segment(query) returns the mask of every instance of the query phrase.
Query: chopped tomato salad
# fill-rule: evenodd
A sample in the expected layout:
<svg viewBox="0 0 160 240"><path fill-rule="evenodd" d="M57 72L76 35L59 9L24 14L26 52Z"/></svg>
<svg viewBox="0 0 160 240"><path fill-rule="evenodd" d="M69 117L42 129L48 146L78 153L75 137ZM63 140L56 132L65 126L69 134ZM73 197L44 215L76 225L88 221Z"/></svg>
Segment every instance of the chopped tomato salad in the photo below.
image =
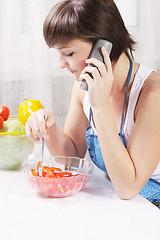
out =
<svg viewBox="0 0 160 240"><path fill-rule="evenodd" d="M70 172L63 172L60 168L54 167L50 167L44 166L42 169L42 177L47 177L52 179L53 178L57 178L66 177L77 176L81 174L73 174ZM37 165L37 169L31 169L32 175L35 176L39 176L40 178L39 173L39 167L41 163L41 161L39 161Z"/></svg>
<svg viewBox="0 0 160 240"><path fill-rule="evenodd" d="M88 180L88 175L78 174L74 174L71 172L63 172L60 168L43 166L42 171L42 177L39 176L39 165L42 163L39 161L37 165L37 169L31 169L31 172L30 181L34 188L39 192L46 197L64 197L72 195L75 192L81 190Z"/></svg>

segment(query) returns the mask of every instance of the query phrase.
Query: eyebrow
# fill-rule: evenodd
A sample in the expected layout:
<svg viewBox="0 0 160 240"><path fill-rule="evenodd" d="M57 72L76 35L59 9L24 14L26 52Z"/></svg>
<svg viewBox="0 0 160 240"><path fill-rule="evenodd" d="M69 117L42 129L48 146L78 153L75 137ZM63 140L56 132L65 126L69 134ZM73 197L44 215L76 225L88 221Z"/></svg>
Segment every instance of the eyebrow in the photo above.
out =
<svg viewBox="0 0 160 240"><path fill-rule="evenodd" d="M68 47L66 46L61 46L63 47L56 48L59 50L64 49L73 48L69 46Z"/></svg>

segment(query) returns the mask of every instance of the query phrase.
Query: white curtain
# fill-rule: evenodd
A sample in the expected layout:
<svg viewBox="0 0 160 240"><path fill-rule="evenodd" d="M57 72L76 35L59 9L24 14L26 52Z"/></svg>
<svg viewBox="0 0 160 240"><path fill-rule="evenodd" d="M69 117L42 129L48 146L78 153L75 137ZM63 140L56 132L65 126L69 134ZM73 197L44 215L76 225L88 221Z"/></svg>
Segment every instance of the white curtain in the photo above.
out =
<svg viewBox="0 0 160 240"><path fill-rule="evenodd" d="M29 99L38 99L43 103L46 108L51 109L52 107L51 78L51 74L49 66L49 58L50 60L49 50L43 38L43 22L51 6L58 1L52 0L0 0L0 30L1 34L0 41L0 104L6 105L10 108L11 114L17 114L19 104L26 98Z"/></svg>

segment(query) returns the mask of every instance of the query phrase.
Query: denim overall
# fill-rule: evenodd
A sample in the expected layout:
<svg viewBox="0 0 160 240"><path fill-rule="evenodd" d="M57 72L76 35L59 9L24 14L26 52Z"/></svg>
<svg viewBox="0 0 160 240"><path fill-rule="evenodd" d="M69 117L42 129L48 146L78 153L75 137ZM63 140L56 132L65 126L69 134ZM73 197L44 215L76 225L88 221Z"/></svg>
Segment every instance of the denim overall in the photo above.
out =
<svg viewBox="0 0 160 240"><path fill-rule="evenodd" d="M105 166L100 147L99 142L97 135L95 135L94 131L91 126L91 121L92 111L90 107L89 121L89 125L87 129L86 130L86 140L87 146L89 153L91 159L97 167L108 174ZM139 194L146 198L148 200L155 205L160 209L160 183L157 181L151 178L150 178ZM130 61L130 67L127 82L125 93L123 108L122 116L121 121L120 131L119 135L125 147L127 148L127 147L124 136L123 136L122 132L124 117L124 111L126 99L127 91L130 80L131 77L133 64L131 59L129 59Z"/></svg>

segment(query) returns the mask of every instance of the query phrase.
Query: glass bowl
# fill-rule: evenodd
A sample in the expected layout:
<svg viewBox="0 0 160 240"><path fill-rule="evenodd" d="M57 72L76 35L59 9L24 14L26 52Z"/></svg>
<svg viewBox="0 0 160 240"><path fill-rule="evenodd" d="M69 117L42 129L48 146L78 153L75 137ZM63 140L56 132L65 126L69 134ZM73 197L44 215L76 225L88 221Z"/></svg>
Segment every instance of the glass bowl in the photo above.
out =
<svg viewBox="0 0 160 240"><path fill-rule="evenodd" d="M23 162L27 159L32 152L34 148L34 144L31 140L30 141L26 135L24 126L23 128L22 128L17 116L11 116L7 121L9 124L9 128L8 130L6 126L4 126L4 128L0 130L0 169L5 170L14 170L21 169L21 166ZM18 128L17 126L16 128L14 124L16 121L16 127L18 122ZM10 132L9 129L10 129L12 130ZM23 129L24 131L21 130Z"/></svg>
<svg viewBox="0 0 160 240"><path fill-rule="evenodd" d="M73 157L55 156L57 157L52 157L44 158L43 162L43 166L50 168L54 168L55 170L56 177L51 178L47 176L41 176L43 177L33 175L33 171L36 171L37 175L38 173L38 167L37 167L39 160L34 161L29 159L23 163L22 167L22 171L28 181L37 192L40 196L45 197L59 198L71 196L73 194L81 190L85 185L89 179L90 175L92 172L94 167L93 163L87 160L81 159L77 157ZM60 169L62 174L61 177L58 176L60 171L55 169Z"/></svg>

